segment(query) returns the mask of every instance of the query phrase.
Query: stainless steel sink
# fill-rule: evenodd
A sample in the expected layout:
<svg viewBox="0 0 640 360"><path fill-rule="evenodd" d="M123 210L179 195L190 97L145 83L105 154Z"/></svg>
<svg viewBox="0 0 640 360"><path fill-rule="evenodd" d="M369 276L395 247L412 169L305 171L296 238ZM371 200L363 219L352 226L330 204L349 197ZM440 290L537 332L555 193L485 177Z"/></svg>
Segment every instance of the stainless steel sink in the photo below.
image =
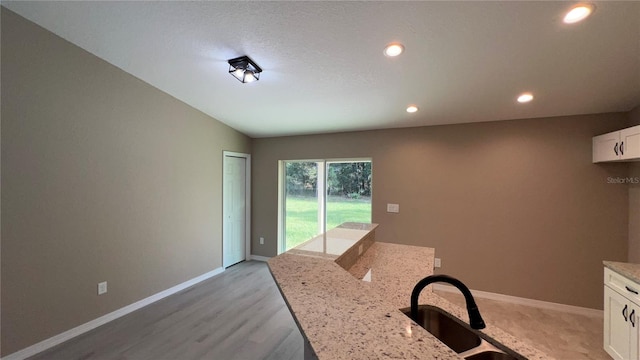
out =
<svg viewBox="0 0 640 360"><path fill-rule="evenodd" d="M476 330L471 329L468 324L439 308L434 306L426 305L419 305L417 324L422 327L454 351L467 360L521 360L526 359L482 333ZM407 316L410 317L411 312L410 308L399 309Z"/></svg>
<svg viewBox="0 0 640 360"><path fill-rule="evenodd" d="M467 357L464 359L469 360L517 360L517 358L508 354L502 352L490 351L484 351L486 352L481 352Z"/></svg>
<svg viewBox="0 0 640 360"><path fill-rule="evenodd" d="M438 308L433 306L424 305L420 305L419 308L417 323L457 353L461 353L477 347L481 344L481 338L472 330L468 328L460 321ZM410 308L400 309L405 315L410 316Z"/></svg>

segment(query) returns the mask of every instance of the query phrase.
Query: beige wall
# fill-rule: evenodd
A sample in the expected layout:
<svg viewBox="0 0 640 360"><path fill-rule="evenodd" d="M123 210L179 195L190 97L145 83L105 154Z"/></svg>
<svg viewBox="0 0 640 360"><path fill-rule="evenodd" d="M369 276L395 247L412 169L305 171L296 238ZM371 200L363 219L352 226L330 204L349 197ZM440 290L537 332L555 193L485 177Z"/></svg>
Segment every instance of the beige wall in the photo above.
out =
<svg viewBox="0 0 640 360"><path fill-rule="evenodd" d="M608 176L627 176L628 165L619 163L595 165L591 162L591 138L595 135L622 128L628 123L626 113L468 124L319 135L257 139L253 140L253 254L276 256L277 214L277 161L283 159L369 157L373 158L373 221L380 224L376 236L378 241L435 247L443 265L441 272L458 277L474 289L592 308L602 308L602 259L622 261L627 260L628 196L627 185L607 184ZM386 203L399 203L400 214L386 214ZM265 245L259 245L257 238L265 237Z"/></svg>
<svg viewBox="0 0 640 360"><path fill-rule="evenodd" d="M221 266L222 150L250 152L250 139L230 128L3 8L2 13L2 132L1 137L2 205L2 309L2 355L6 355ZM96 284L108 280L108 294L96 296Z"/></svg>
<svg viewBox="0 0 640 360"><path fill-rule="evenodd" d="M640 162L635 162L630 165L630 170L629 177L634 180L629 185L629 228L628 232L629 242L629 255L628 260L629 262L640 263L640 184L634 183L635 179L640 179ZM629 126L640 125L640 105L629 113Z"/></svg>

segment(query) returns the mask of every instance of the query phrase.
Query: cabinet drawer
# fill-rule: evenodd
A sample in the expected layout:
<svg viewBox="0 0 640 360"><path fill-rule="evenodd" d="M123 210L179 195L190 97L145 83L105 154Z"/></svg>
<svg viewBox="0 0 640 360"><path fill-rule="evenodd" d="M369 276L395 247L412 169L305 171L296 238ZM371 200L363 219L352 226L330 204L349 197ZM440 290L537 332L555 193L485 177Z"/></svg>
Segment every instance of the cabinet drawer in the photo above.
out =
<svg viewBox="0 0 640 360"><path fill-rule="evenodd" d="M608 268L604 268L604 284L608 286L617 291L636 304L640 304L640 284L637 283L615 272Z"/></svg>

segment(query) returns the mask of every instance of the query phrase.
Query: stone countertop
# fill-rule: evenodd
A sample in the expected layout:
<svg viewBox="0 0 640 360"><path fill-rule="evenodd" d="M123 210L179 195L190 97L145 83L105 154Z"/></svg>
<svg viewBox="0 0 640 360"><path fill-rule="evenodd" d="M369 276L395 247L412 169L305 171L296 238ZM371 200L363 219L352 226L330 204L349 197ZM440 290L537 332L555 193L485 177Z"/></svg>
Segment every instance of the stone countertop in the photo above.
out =
<svg viewBox="0 0 640 360"><path fill-rule="evenodd" d="M371 224L347 222L322 234L318 235L288 251L288 253L300 255L317 257L331 260L335 260L342 256L357 243L377 228L377 224Z"/></svg>
<svg viewBox="0 0 640 360"><path fill-rule="evenodd" d="M637 283L640 284L640 264L620 262L607 261L603 261L604 266L616 272Z"/></svg>
<svg viewBox="0 0 640 360"><path fill-rule="evenodd" d="M364 269L371 269L371 286L375 292L382 295L384 299L398 309L410 307L410 298L413 288L418 281L433 273L433 265L435 250L430 248L375 242L370 248L349 271L355 277L361 279ZM538 350L530 344L517 338L498 327L492 325L488 322L485 329L479 330L484 334L529 359L551 359L548 355ZM467 311L432 292L433 287L429 286L423 290L419 299L419 304L426 304L436 306L457 317L468 324L469 320Z"/></svg>
<svg viewBox="0 0 640 360"><path fill-rule="evenodd" d="M334 262L318 258L285 253L269 260L269 267L304 337L309 343L318 359L325 360L416 359L459 359L456 353L447 347L400 312L395 305L387 301L370 286L354 277Z"/></svg>
<svg viewBox="0 0 640 360"><path fill-rule="evenodd" d="M269 266L274 278L302 333L319 359L460 359L462 358L398 310L410 306L410 294L415 284L421 279L433 273L434 249L430 248L374 242L347 271L330 259L288 252L269 260ZM529 359L550 359L547 355L498 328L488 324L482 332ZM420 303L435 305L468 323L468 317L465 310L432 293L430 286L421 292ZM360 280L370 271L370 282Z"/></svg>
<svg viewBox="0 0 640 360"><path fill-rule="evenodd" d="M410 307L410 298L413 288L417 282L425 277L433 274L435 252L433 248L422 247L375 242L358 260L348 271L353 276L357 279L363 279L369 271L370 281L364 281L364 286L369 287L397 309ZM419 303L423 304L428 302L428 294L433 291L430 285L422 291Z"/></svg>

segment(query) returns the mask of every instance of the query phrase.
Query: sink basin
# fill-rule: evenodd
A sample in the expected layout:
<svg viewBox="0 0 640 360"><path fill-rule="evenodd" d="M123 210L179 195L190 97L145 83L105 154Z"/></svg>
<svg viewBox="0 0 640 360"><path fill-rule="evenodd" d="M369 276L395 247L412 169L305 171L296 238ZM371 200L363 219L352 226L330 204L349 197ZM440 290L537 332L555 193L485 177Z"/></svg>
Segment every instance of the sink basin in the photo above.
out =
<svg viewBox="0 0 640 360"><path fill-rule="evenodd" d="M417 323L443 343L467 360L527 360L525 358L511 350L482 333L472 329L466 323L441 309L437 307L428 305L419 305ZM399 309L409 318L411 313L410 308Z"/></svg>
<svg viewBox="0 0 640 360"><path fill-rule="evenodd" d="M418 309L418 318L416 322L422 327L437 338L446 345L457 353L461 353L477 347L482 343L481 338L472 330L459 320L436 307L427 305L420 305ZM410 308L400 309L406 315L410 317ZM475 358L473 359L480 360L485 358Z"/></svg>
<svg viewBox="0 0 640 360"><path fill-rule="evenodd" d="M487 351L479 353L478 353L465 358L467 360L517 360L517 358L505 353L492 351Z"/></svg>

